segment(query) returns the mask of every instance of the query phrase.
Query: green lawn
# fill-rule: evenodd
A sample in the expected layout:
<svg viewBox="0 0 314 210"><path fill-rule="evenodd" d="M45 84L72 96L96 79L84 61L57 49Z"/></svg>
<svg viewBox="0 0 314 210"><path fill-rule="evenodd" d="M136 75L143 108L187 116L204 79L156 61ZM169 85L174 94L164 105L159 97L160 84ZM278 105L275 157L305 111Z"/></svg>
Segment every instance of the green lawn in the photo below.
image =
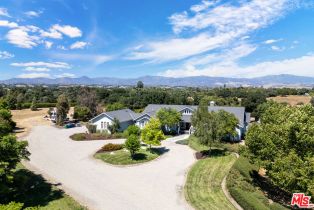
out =
<svg viewBox="0 0 314 210"><path fill-rule="evenodd" d="M215 142L212 147L213 148L217 148L225 150L231 152L238 152L240 145L236 143L233 144L229 143L225 143ZM197 151L205 151L209 149L209 148L210 147L199 144L197 137L191 135L188 140L188 143L191 148Z"/></svg>
<svg viewBox="0 0 314 210"><path fill-rule="evenodd" d="M100 159L105 162L108 163L115 165L129 165L147 162L157 158L165 152L168 151L163 148L153 148L151 153L149 150L141 148L135 155L133 159L131 158L130 153L130 152L123 149L121 150L110 152L95 153L95 158Z"/></svg>
<svg viewBox="0 0 314 210"><path fill-rule="evenodd" d="M235 209L225 196L222 190L221 185L222 181L224 177L228 172L237 158L233 155L228 155L226 156L215 156L198 161L191 169L188 174L187 179L185 186L185 196L187 201L196 209L200 209L222 210Z"/></svg>
<svg viewBox="0 0 314 210"><path fill-rule="evenodd" d="M45 181L41 175L37 175L26 169L21 165L19 165L14 175L14 185L12 185L9 193L5 194L0 194L1 203L7 203L11 201L14 201L18 203L24 203L24 208L29 207L39 207L40 210L80 210L87 209L83 207L69 196L55 186Z"/></svg>

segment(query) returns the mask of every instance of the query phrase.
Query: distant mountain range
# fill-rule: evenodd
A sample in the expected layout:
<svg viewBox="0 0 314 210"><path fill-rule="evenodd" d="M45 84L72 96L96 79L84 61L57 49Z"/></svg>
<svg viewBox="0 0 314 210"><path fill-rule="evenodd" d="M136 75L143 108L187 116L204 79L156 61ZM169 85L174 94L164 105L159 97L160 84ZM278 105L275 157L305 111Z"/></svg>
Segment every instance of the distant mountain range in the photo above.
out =
<svg viewBox="0 0 314 210"><path fill-rule="evenodd" d="M104 77L92 78L87 77L69 78L66 77L62 78L51 79L47 78L36 78L30 79L18 78L14 78L0 81L1 84L14 85L20 84L29 85L91 85L114 86L132 86L136 85L138 81L142 81L145 86L155 86L184 87L216 87L225 85L229 87L248 86L280 87L310 87L314 86L314 77L295 76L295 75L282 74L280 75L273 75L261 77L251 78L237 78L215 77L200 76L190 77L176 78L156 76L147 76L136 78L128 79Z"/></svg>

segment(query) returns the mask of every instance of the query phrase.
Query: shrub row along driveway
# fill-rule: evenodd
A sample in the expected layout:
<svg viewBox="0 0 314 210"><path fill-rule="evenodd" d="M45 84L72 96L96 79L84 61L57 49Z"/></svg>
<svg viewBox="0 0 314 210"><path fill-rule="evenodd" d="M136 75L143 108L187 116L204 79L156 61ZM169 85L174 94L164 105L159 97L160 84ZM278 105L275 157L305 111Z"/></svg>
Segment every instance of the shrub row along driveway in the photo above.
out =
<svg viewBox="0 0 314 210"><path fill-rule="evenodd" d="M169 209L190 209L189 205L185 201L183 193L183 188L185 180L185 175L190 167L195 161L192 150L187 146L175 144L174 141L188 137L182 136L164 141L162 145L170 150L157 160L140 165L125 167L111 166L93 158L93 154L102 146L106 143L112 142L116 143L124 141L122 140L79 142L70 140L69 136L74 133L81 132L85 132L84 128L64 129L58 129L51 126L40 126L33 129L27 139L29 141L30 161L25 164L55 183L60 183L65 191L74 198L91 209Z"/></svg>

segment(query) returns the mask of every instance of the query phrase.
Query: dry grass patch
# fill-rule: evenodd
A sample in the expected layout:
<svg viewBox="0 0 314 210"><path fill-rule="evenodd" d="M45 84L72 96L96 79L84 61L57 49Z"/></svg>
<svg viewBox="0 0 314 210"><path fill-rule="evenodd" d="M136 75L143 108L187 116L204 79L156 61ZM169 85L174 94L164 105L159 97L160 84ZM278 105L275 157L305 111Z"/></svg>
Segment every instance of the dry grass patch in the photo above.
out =
<svg viewBox="0 0 314 210"><path fill-rule="evenodd" d="M17 128L15 131L17 137L25 137L31 129L33 127L39 125L49 125L52 123L46 119L43 118L46 114L47 116L48 108L42 108L37 111L31 111L30 109L18 110L11 110L12 116L13 114L13 119L17 124Z"/></svg>
<svg viewBox="0 0 314 210"><path fill-rule="evenodd" d="M275 102L282 103L287 103L292 106L294 106L304 104L309 104L311 99L311 96L304 96L294 95L291 95L287 96L279 96L266 98L269 100L274 100Z"/></svg>

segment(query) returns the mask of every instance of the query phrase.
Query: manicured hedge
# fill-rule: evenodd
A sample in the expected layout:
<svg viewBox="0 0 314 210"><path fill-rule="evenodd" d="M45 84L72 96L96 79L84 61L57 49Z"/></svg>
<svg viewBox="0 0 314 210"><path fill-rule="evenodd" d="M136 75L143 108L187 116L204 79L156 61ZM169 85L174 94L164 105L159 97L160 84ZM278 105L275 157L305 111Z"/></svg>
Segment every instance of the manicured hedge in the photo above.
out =
<svg viewBox="0 0 314 210"><path fill-rule="evenodd" d="M123 144L116 144L111 143L104 145L98 152L98 153L101 152L106 152L120 150L123 148Z"/></svg>
<svg viewBox="0 0 314 210"><path fill-rule="evenodd" d="M231 169L228 175L227 180L227 187L231 195L239 204L243 209L248 210L246 209L253 210L257 209L260 210L267 210L271 209L276 210L282 210L286 208L275 202L271 204L269 203L268 199L258 187L253 184L253 179L251 175L253 170L257 171L257 167L249 163L248 159L241 156L235 163Z"/></svg>

